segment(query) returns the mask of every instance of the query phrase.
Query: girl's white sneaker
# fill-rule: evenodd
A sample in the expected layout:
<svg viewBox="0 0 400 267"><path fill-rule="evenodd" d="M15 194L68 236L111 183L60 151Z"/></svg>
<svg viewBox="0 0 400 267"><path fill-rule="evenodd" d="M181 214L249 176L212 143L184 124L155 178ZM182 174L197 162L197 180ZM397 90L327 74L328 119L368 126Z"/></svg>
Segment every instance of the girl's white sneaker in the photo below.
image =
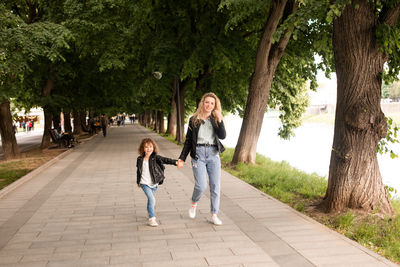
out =
<svg viewBox="0 0 400 267"><path fill-rule="evenodd" d="M149 218L148 223L148 225L154 227L158 226L158 224L156 220L156 217L151 217L153 218Z"/></svg>
<svg viewBox="0 0 400 267"><path fill-rule="evenodd" d="M196 209L197 205L192 205L190 209L189 210L189 216L192 220L193 219L196 217Z"/></svg>

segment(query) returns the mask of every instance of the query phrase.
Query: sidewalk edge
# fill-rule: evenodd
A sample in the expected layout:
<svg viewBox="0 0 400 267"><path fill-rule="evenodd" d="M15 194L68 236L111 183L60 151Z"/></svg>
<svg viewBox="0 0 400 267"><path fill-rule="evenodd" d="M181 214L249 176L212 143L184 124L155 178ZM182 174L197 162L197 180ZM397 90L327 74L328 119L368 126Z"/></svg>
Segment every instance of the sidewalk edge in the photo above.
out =
<svg viewBox="0 0 400 267"><path fill-rule="evenodd" d="M52 165L61 159L65 157L73 151L73 149L70 149L63 152L56 157L50 160L32 171L28 173L24 176L15 181L9 185L0 190L0 199L1 199L14 190L39 174L45 169Z"/></svg>

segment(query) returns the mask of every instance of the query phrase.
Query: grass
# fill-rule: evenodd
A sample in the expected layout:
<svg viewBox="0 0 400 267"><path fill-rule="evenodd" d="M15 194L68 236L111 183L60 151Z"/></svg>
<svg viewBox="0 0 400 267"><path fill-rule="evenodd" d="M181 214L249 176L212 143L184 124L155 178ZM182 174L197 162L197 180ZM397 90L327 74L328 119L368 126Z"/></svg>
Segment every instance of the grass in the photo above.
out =
<svg viewBox="0 0 400 267"><path fill-rule="evenodd" d="M37 168L58 155L67 149L62 148L60 149L48 149L44 150L38 149L34 149L27 152L21 153L21 158L12 160L0 160L0 190L13 182L17 180L31 171Z"/></svg>
<svg viewBox="0 0 400 267"><path fill-rule="evenodd" d="M321 201L326 192L327 184L327 180L315 174L308 174L292 167L287 162L275 162L258 154L256 160L256 165L251 165L239 164L234 168L230 165L233 155L234 149L227 149L221 156L223 167L228 172L268 194L313 218L320 222L354 240L362 245L375 251L392 261L400 264L400 199L392 199L392 205L396 215L382 218L376 214L368 214L351 210L340 214L331 215L316 211L316 209L308 209L315 203Z"/></svg>
<svg viewBox="0 0 400 267"><path fill-rule="evenodd" d="M18 161L16 162L9 162L1 164L0 165L0 190L18 179L26 174L32 170L21 165L24 165L20 162Z"/></svg>

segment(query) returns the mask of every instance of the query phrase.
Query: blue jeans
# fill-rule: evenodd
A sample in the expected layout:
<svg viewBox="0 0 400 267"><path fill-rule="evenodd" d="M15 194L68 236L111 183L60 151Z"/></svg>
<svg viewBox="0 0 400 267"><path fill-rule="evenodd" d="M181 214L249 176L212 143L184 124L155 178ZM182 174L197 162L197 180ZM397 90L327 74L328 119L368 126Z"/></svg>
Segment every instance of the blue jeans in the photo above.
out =
<svg viewBox="0 0 400 267"><path fill-rule="evenodd" d="M211 206L211 213L217 214L219 210L220 198L220 187L221 165L219 154L216 147L210 146L209 147L203 146L197 146L196 149L197 160L192 159L192 168L195 180L195 184L194 189L192 196L192 201L196 204L204 193L207 187L207 174L208 174L210 190Z"/></svg>
<svg viewBox="0 0 400 267"><path fill-rule="evenodd" d="M156 192L158 187L157 186L153 188L149 187L148 185L140 184L141 187L146 195L148 199L147 205L147 209L149 217L150 218L154 217L154 210L156 202L155 197Z"/></svg>

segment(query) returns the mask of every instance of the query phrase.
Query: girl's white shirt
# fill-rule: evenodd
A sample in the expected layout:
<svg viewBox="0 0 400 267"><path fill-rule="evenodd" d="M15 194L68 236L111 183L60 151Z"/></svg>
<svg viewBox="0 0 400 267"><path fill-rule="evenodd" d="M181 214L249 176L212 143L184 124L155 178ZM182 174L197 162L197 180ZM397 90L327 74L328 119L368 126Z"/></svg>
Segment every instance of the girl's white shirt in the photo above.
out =
<svg viewBox="0 0 400 267"><path fill-rule="evenodd" d="M153 183L151 179L151 175L149 169L149 161L144 159L143 162L142 170L142 174L140 182L140 184L143 184L148 186L152 188L153 188L158 185Z"/></svg>

